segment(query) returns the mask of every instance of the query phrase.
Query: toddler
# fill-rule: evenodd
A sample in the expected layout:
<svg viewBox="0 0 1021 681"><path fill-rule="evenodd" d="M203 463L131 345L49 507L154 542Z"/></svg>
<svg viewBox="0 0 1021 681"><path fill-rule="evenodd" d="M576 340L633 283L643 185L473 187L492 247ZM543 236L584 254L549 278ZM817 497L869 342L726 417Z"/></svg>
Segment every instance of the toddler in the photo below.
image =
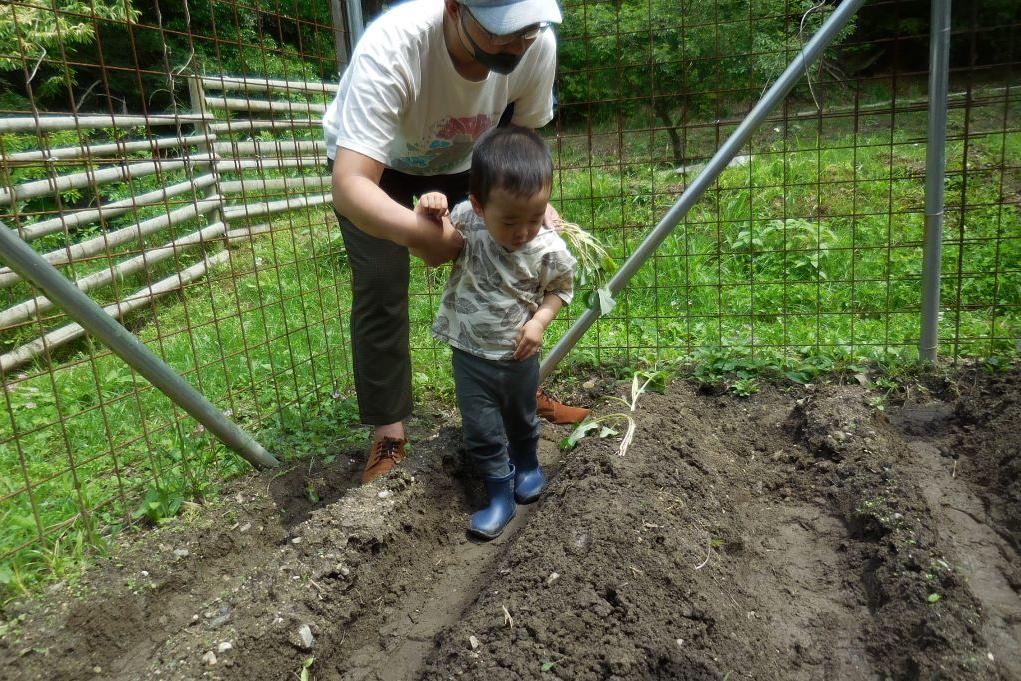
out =
<svg viewBox="0 0 1021 681"><path fill-rule="evenodd" d="M478 141L472 155L468 199L449 212L449 219L464 237L464 247L454 262L432 330L435 337L451 345L456 393L463 423L464 446L484 480L489 497L488 506L472 515L469 532L486 539L496 538L515 515L515 503L535 502L547 483L538 461L539 422L537 417L538 355L545 330L563 305L572 301L575 260L558 234L543 224L552 184L552 159L544 140L532 130L511 126L493 129ZM448 213L447 198L440 192L422 195L415 211L443 220Z"/></svg>

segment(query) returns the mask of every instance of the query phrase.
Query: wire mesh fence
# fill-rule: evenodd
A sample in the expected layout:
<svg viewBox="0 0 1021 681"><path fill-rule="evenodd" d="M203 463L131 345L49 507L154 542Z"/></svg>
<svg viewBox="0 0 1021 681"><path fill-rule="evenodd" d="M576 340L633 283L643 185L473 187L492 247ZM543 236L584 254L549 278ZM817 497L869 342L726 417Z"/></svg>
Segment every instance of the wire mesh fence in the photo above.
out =
<svg viewBox="0 0 1021 681"><path fill-rule="evenodd" d="M356 418L350 402L347 321L350 277L329 196L320 118L347 56L345 14L339 2L237 1L14 0L0 8L0 218L114 314L221 409L285 458L320 449ZM927 137L928 3L877 0L866 7L677 228L571 356L572 362L727 361L735 356L784 367L794 379L854 357L909 360L918 347ZM832 3L779 0L691 2L564 2L555 121L546 129L557 167L552 201L566 218L591 230L619 263L629 255L833 9ZM188 417L8 270L0 270L0 364L5 390L0 446L0 581L18 588L45 573L60 574L101 537L144 517L157 522L243 467ZM952 358L1015 353L1021 333L1021 81L1017 40L1021 9L1011 0L984 0L955 7L952 32L946 216L942 256L940 352ZM428 335L446 272L414 267L410 294L415 382L425 390L450 390L444 349ZM613 266L604 262L583 273L580 301L606 278ZM547 344L563 333L582 306L577 304L551 326ZM367 21L386 7L362 3Z"/></svg>
<svg viewBox="0 0 1021 681"><path fill-rule="evenodd" d="M6 3L0 11L0 221L14 229L233 419L269 439L312 429L310 422L344 405L337 399L349 372L344 316L346 288L336 222L331 213L320 117L335 89L345 33L334 27L330 4L206 2L158 3L30 2ZM185 500L214 491L219 480L244 468L189 417L6 268L1 273L0 369L6 390L0 450L0 581L19 586L42 572L60 572L100 538L141 518L170 518Z"/></svg>
<svg viewBox="0 0 1021 681"><path fill-rule="evenodd" d="M854 355L914 357L919 337L927 109L928 3L870 2L758 134L642 272L613 313L591 333L575 356L653 358L698 354L710 357L735 348L762 358L806 350L818 356ZM826 3L767 2L663 3L647 2L572 5L561 29L558 134L560 182L555 195L568 216L593 227L619 253L627 253L688 184L833 6ZM1019 101L1015 39L1019 14L1009 3L981 2L959 7L954 16L945 238L943 255L941 349L947 356L982 355L1014 350L1018 335L1018 230L1016 182Z"/></svg>

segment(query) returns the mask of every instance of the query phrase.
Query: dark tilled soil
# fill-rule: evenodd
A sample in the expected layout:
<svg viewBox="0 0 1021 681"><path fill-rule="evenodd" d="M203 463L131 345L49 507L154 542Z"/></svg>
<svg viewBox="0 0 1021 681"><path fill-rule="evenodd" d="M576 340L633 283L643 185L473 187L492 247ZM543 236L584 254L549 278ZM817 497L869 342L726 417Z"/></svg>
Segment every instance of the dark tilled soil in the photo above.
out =
<svg viewBox="0 0 1021 681"><path fill-rule="evenodd" d="M859 385L773 386L748 399L708 394L683 381L638 399L635 439L624 457L618 456L619 437L586 440L566 455L554 446L570 430L549 426L541 451L553 478L541 502L524 508L501 539L484 545L465 537L467 517L481 501L481 487L461 460L453 413L420 422L414 452L396 473L368 487L355 487L359 453L350 452L329 466L309 464L248 477L215 503L189 509L180 519L128 543L79 582L7 608L0 648L0 679L299 679L305 666L310 679L819 679L1021 679L1021 451L1021 371L997 376L966 369L953 380L928 378L893 396ZM604 381L605 395L622 394L631 386ZM613 402L601 402L596 413L618 411Z"/></svg>

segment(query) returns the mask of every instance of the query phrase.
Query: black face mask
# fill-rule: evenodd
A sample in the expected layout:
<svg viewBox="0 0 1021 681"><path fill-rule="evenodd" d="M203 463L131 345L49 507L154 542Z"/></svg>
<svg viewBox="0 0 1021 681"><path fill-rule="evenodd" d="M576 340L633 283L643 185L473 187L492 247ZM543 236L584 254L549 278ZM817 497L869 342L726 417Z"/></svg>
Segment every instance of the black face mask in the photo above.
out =
<svg viewBox="0 0 1021 681"><path fill-rule="evenodd" d="M484 51L472 37L465 26L462 13L460 16L462 32L467 38L473 50L475 60L490 70L499 74L506 75L510 74L520 62L524 54L498 53L491 53Z"/></svg>

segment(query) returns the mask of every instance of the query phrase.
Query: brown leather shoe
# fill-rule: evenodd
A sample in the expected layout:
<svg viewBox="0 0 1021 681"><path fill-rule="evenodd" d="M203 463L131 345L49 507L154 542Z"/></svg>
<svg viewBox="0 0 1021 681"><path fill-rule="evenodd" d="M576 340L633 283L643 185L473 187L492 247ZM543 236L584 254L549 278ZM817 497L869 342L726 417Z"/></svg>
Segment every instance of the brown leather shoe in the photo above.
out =
<svg viewBox="0 0 1021 681"><path fill-rule="evenodd" d="M540 417L555 424L576 424L584 420L590 413L591 409L568 406L557 401L541 389L537 394L538 407L537 412Z"/></svg>
<svg viewBox="0 0 1021 681"><path fill-rule="evenodd" d="M396 438L384 437L383 439L374 441L362 475L361 481L363 485L369 483L388 472L406 456L405 446L406 440Z"/></svg>

